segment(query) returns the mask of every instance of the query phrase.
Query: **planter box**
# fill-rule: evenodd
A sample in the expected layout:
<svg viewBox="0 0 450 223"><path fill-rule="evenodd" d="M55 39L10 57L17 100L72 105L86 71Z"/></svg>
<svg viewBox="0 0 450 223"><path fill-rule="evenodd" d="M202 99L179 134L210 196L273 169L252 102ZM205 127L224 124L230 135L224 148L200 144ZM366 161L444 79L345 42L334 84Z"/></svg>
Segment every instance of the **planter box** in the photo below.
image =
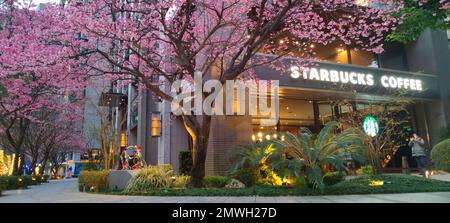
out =
<svg viewBox="0 0 450 223"><path fill-rule="evenodd" d="M129 180L139 172L136 170L111 170L109 174L109 180L108 178L109 184L109 190L121 190L125 189L128 184Z"/></svg>

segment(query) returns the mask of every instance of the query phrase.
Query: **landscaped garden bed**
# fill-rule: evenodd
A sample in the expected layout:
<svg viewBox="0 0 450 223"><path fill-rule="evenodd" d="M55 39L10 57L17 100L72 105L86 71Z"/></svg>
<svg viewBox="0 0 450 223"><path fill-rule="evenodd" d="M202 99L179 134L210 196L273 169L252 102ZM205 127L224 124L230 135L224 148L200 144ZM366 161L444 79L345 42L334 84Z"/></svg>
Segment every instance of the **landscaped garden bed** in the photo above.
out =
<svg viewBox="0 0 450 223"><path fill-rule="evenodd" d="M340 129L341 125L336 122L329 122L316 137L307 129L300 129L298 136L287 132L284 140L272 140L256 143L234 151L235 158L226 176L207 176L202 179L202 188L195 187L191 177L186 175L189 168L180 168L180 173L175 172L170 164L140 166L135 175L126 182L126 187L122 190L112 190L108 183L109 171L82 171L79 180L80 191L105 193L123 195L162 196L292 196L325 195L376 194L428 192L439 192L450 191L450 182L436 180L404 174L378 174L373 165L367 165L367 160L373 155L368 155L367 142L360 130L356 128ZM353 162L358 162L360 167L357 171L349 171L345 164L350 157ZM347 173L356 173L357 177L347 177ZM447 167L446 163L441 162L439 167ZM446 152L435 150L438 155ZM187 160L188 155L183 155L183 159Z"/></svg>
<svg viewBox="0 0 450 223"><path fill-rule="evenodd" d="M166 189L155 189L144 192L110 192L111 194L128 195L157 196L298 196L337 195L362 194L408 193L423 192L437 192L450 191L450 182L447 182L407 175L397 174L385 174L387 175L365 176L360 176L356 178L343 181L334 185L326 187L323 191L314 190L307 187L286 187L282 186L278 187L263 185L239 189L217 188L192 188L176 189L172 188ZM374 185L375 182L381 184L381 181L383 185Z"/></svg>

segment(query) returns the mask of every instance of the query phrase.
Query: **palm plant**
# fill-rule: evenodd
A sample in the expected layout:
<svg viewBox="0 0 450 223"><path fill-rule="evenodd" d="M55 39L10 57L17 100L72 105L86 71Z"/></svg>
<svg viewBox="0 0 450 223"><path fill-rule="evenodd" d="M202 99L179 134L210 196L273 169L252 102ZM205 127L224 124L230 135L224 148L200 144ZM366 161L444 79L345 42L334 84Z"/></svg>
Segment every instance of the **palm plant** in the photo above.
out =
<svg viewBox="0 0 450 223"><path fill-rule="evenodd" d="M262 143L253 143L249 145L243 147L235 151L233 155L234 161L230 168L229 173L234 176L239 175L244 173L247 177L252 179L245 179L247 186L252 185L259 179L264 178L267 171L270 171L267 169L274 151L276 150L271 143L260 142Z"/></svg>
<svg viewBox="0 0 450 223"><path fill-rule="evenodd" d="M345 160L348 158L362 162L367 162L362 152L367 149L367 144L364 140L363 133L357 128L350 128L341 130L338 122L333 121L326 124L316 138L313 137L313 133L307 128L300 128L298 134L286 133L285 140L274 140L274 146L280 149L273 152L274 156L279 158L272 161L270 167L276 171L284 169L288 170L291 175L296 176L300 175L303 168L309 183L313 188L322 190L324 188L322 166L328 165L338 171L345 170ZM292 159L283 158L282 154L288 154Z"/></svg>

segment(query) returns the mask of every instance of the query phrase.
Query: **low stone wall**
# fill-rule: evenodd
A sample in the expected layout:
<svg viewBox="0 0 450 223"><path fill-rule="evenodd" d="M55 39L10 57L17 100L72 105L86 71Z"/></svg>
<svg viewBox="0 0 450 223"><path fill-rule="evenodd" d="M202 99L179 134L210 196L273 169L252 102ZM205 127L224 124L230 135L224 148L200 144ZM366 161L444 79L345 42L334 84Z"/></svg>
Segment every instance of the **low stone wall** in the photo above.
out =
<svg viewBox="0 0 450 223"><path fill-rule="evenodd" d="M138 172L137 170L111 170L109 174L109 190L121 190L125 189L130 179L135 176Z"/></svg>

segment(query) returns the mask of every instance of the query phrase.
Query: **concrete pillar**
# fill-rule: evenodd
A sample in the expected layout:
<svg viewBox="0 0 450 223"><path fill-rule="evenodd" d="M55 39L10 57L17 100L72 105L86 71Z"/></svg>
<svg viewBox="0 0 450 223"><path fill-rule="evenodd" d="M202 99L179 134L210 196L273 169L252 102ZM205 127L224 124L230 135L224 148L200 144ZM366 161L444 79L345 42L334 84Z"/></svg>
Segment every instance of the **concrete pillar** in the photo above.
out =
<svg viewBox="0 0 450 223"><path fill-rule="evenodd" d="M445 32L426 30L417 41L407 44L406 48L406 52L409 70L413 72L420 72L437 75L439 79L441 98L441 102L430 103L426 103L426 114L429 120L434 120L430 124L429 129L434 131L431 137L439 135L438 131L444 125L448 125L450 122L450 88L447 86L450 86L450 50L448 44L448 38ZM441 119L435 119L436 115ZM437 141L433 139L433 144Z"/></svg>
<svg viewBox="0 0 450 223"><path fill-rule="evenodd" d="M169 161L173 167L174 171L179 171L180 166L179 159L179 153L182 151L187 151L190 149L189 146L189 140L190 140L187 132L184 127L184 125L180 117L175 118L177 119L171 120L169 128L170 128L170 137L171 135L170 142L170 159Z"/></svg>
<svg viewBox="0 0 450 223"><path fill-rule="evenodd" d="M170 118L171 114L171 105L169 102L165 101L161 103L160 104L161 123L162 125L161 136L159 140L158 155L158 163L161 164L165 164L170 163L171 151L171 122Z"/></svg>
<svg viewBox="0 0 450 223"><path fill-rule="evenodd" d="M142 150L142 154L147 164L153 164L153 165L158 163L158 138L151 137L151 117L152 113L157 106L157 100L154 99L153 95L146 90L142 88L139 92L138 116L139 118L138 122L137 137L137 144L141 146Z"/></svg>
<svg viewBox="0 0 450 223"><path fill-rule="evenodd" d="M429 102L424 102L425 115L427 119L429 136L430 136L429 142L430 142L429 148L439 143L441 139L440 138L442 129L446 127L447 124L448 126L448 119L446 123L445 114L445 113L441 112L445 109L443 107L445 103L443 103L439 101L433 101Z"/></svg>
<svg viewBox="0 0 450 223"><path fill-rule="evenodd" d="M417 102L414 107L415 111L414 114L416 122L416 127L415 131L422 137L426 140L430 149L435 144L439 143L440 139L441 129L445 127L446 124L442 107L444 105L439 101L425 101L423 102Z"/></svg>

